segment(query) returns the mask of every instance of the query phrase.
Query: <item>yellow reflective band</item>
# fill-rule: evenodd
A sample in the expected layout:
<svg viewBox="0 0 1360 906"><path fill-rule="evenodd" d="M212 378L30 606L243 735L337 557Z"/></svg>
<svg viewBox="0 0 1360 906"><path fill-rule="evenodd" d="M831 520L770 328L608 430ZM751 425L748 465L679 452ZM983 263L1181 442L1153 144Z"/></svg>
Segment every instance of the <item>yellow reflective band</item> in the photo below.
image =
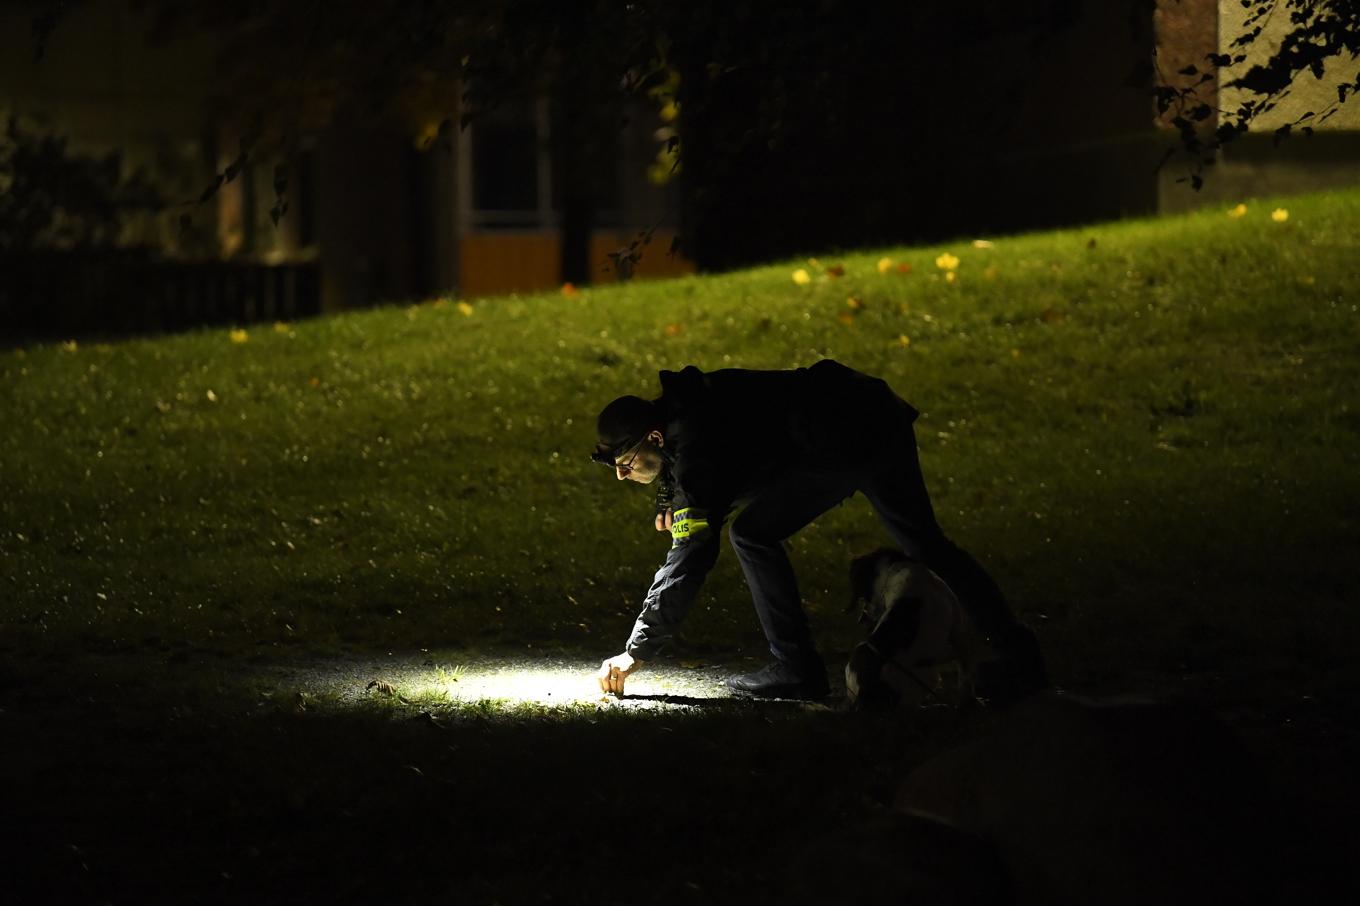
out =
<svg viewBox="0 0 1360 906"><path fill-rule="evenodd" d="M698 515L691 517L689 507L675 512L671 530L673 544L678 544L708 530L709 524L707 520Z"/></svg>

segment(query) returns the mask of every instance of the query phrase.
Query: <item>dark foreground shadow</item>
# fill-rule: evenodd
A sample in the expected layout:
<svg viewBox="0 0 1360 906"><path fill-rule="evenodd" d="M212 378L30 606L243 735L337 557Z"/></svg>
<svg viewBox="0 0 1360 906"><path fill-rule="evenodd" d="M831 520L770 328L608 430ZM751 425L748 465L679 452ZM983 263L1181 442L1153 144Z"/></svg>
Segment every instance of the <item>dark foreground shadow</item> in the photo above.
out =
<svg viewBox="0 0 1360 906"><path fill-rule="evenodd" d="M0 781L0 850L6 854L0 902L180 904L186 902L253 904L608 902L621 887L645 887L654 903L743 902L819 903L857 901L856 891L925 890L963 876L988 882L961 890L978 902L1007 902L1008 887L994 883L998 857L1009 880L1027 880L1017 868L1042 861L1026 824L979 827L951 813L948 828L888 815L904 777L917 768L981 765L976 800L1011 802L988 792L996 786L1028 796L1004 815L1062 820L1057 862L1064 865L1106 809L1131 809L1122 778L1146 773L1145 740L1164 746L1173 765L1193 758L1213 780L1224 767L1201 742L1139 726L1092 752L1084 722L1065 735L1043 723L1024 722L998 746L995 771L968 746L993 721L942 708L900 713L833 712L819 703L654 693L623 698L639 706L522 707L480 702L440 708L372 690L353 699L312 694L220 658L159 667L149 658L121 655L65 665L50 660L0 669L0 739L13 740ZM1291 869L1290 902L1320 902L1324 882L1339 875L1340 852L1355 836L1327 830L1354 813L1350 773L1337 768L1294 790L1326 795L1284 827ZM668 859L601 859L597 827L629 826L640 812L648 816L647 845ZM1201 791L1163 783L1172 803L1203 801ZM643 765L660 782L639 783L619 766ZM770 851L796 854L802 873L769 859ZM1236 775L1214 780L1230 794L1253 781ZM1253 858L1225 859L1229 873L1246 875ZM1022 862L1011 861L1011 839L1029 847ZM947 773L920 794L950 789ZM1149 838L1171 837L1162 821ZM1108 769L1131 761L1137 772ZM1062 815L1052 805L1073 802Z"/></svg>
<svg viewBox="0 0 1360 906"><path fill-rule="evenodd" d="M735 700L733 699L664 694L625 694L619 699L624 702L651 702L670 705L699 708L718 709L731 707Z"/></svg>
<svg viewBox="0 0 1360 906"><path fill-rule="evenodd" d="M844 710L840 699L836 698L814 701L786 698L758 698L733 695L726 697L700 697L676 694L625 694L620 701L627 702L649 702L674 706L727 711L778 708L803 711L834 712Z"/></svg>

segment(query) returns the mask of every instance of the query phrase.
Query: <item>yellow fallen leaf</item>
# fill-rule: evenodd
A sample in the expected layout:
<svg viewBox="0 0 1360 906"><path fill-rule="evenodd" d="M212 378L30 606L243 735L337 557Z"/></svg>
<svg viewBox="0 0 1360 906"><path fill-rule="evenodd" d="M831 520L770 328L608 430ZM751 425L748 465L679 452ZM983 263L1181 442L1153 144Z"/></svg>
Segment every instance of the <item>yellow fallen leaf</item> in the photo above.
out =
<svg viewBox="0 0 1360 906"><path fill-rule="evenodd" d="M458 311L465 316L470 316L473 312L473 306L469 303L465 301L460 301L457 305Z"/></svg>
<svg viewBox="0 0 1360 906"><path fill-rule="evenodd" d="M935 263L938 268L948 271L951 271L958 267L960 259L950 253L946 252L935 258Z"/></svg>
<svg viewBox="0 0 1360 906"><path fill-rule="evenodd" d="M247 342L249 338L248 332L243 329L234 329L230 331L230 341L235 344L242 344Z"/></svg>
<svg viewBox="0 0 1360 906"><path fill-rule="evenodd" d="M796 269L792 274L792 280L798 285L806 285L811 282L811 278L806 269Z"/></svg>
<svg viewBox="0 0 1360 906"><path fill-rule="evenodd" d="M213 403L217 402L218 398L214 391L211 389L206 390L206 397L208 401Z"/></svg>
<svg viewBox="0 0 1360 906"><path fill-rule="evenodd" d="M904 348L910 345L910 338L904 334L900 334L896 340L894 341L896 345Z"/></svg>
<svg viewBox="0 0 1360 906"><path fill-rule="evenodd" d="M887 257L882 257L877 263L877 270L882 275L887 273L892 268L894 263L892 259Z"/></svg>
<svg viewBox="0 0 1360 906"><path fill-rule="evenodd" d="M1247 213L1247 205L1240 203L1227 211L1227 216L1235 218L1239 218L1243 216Z"/></svg>
<svg viewBox="0 0 1360 906"><path fill-rule="evenodd" d="M994 247L993 243L991 241L982 239L977 239L972 242L973 248L984 249L990 249Z"/></svg>
<svg viewBox="0 0 1360 906"><path fill-rule="evenodd" d="M1289 216L1289 212L1283 208L1276 208L1271 214L1271 219L1276 222L1284 222L1288 220Z"/></svg>

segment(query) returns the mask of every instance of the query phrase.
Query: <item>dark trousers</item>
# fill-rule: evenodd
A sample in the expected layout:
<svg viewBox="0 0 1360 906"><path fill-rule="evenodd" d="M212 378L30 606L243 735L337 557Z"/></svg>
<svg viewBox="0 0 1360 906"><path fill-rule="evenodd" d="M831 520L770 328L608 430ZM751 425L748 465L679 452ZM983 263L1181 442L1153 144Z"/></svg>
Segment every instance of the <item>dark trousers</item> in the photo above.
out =
<svg viewBox="0 0 1360 906"><path fill-rule="evenodd" d="M945 536L935 517L921 470L913 430L907 425L879 460L840 470L794 469L769 482L729 524L729 538L741 565L773 657L795 665L815 660L815 650L794 572L782 542L824 512L861 491L887 529L906 554L923 562L947 583L984 636L1003 633L1017 622L997 585L973 557Z"/></svg>

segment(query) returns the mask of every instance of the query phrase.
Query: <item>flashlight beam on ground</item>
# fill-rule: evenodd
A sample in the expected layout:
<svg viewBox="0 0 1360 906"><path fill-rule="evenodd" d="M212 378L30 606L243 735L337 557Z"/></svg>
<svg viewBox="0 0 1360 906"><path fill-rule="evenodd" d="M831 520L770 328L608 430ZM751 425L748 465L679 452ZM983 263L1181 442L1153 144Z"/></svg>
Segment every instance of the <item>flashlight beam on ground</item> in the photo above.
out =
<svg viewBox="0 0 1360 906"><path fill-rule="evenodd" d="M295 689L315 699L334 702L339 707L357 707L377 696L397 697L412 705L433 707L484 702L502 703L508 707L519 705L568 706L605 703L632 708L693 707L732 699L722 680L737 668L733 665L705 664L687 666L656 660L629 677L623 698L601 692L597 678L599 660L552 657L499 657L442 655L436 658L424 653L373 658L337 659L299 664L278 664L260 668L276 688Z"/></svg>

